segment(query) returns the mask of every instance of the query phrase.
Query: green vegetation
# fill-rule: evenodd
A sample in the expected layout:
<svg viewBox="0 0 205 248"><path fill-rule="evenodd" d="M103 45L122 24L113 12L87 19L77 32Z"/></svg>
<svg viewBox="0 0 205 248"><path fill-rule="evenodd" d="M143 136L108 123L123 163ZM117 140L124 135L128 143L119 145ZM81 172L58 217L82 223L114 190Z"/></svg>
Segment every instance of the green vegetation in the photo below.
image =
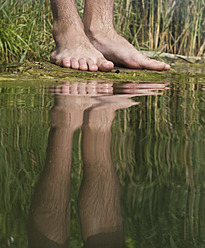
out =
<svg viewBox="0 0 205 248"><path fill-rule="evenodd" d="M116 1L116 8L115 12L116 22L116 27L131 43L137 47L145 49L145 48L162 52L167 52L175 54L194 55L201 56L205 49L205 43L204 39L205 31L205 25L204 21L205 17L205 3L201 0L180 0L176 1L172 0L164 0L166 1L158 0L157 1L151 0L139 0L135 1L128 0L124 1Z"/></svg>
<svg viewBox="0 0 205 248"><path fill-rule="evenodd" d="M52 16L49 1L34 1L30 0L26 1L20 0L21 1L9 0L1 1L0 8L0 13L1 17L0 22L0 57L2 57L2 62L8 62L19 61L21 62L25 59L34 60L42 58L43 59L48 59L50 52L52 48L53 41L52 36Z"/></svg>
<svg viewBox="0 0 205 248"><path fill-rule="evenodd" d="M127 0L122 1L116 0L114 13L116 29L135 46L139 49L145 49L156 50L162 52L169 52L177 54L192 55L202 56L205 48L204 34L205 5L203 0L180 0L176 1L172 0L168 0L164 1L144 0L133 1ZM52 15L49 0L40 0L36 1L32 0L0 0L0 53L1 61L9 63L14 61L35 60L48 60L52 49L54 48L54 42L52 36ZM82 15L83 9L83 0L78 0L77 2L80 15Z"/></svg>

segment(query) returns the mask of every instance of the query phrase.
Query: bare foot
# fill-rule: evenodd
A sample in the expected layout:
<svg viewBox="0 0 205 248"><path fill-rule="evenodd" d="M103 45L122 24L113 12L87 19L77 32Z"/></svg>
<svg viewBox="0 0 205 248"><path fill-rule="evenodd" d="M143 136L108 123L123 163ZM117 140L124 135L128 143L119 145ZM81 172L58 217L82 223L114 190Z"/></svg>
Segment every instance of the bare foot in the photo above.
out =
<svg viewBox="0 0 205 248"><path fill-rule="evenodd" d="M170 66L169 65L159 61L151 59L145 56L141 53L125 39L121 36L113 29L112 29L108 31L110 32L100 33L90 32L87 34L91 42L105 57L107 59L113 62L114 64L126 66L126 67L135 69L139 69L162 70L169 70Z"/></svg>
<svg viewBox="0 0 205 248"><path fill-rule="evenodd" d="M52 53L50 58L51 62L56 64L67 68L78 69L84 71L111 71L114 66L112 62L106 60L104 57L90 42L83 30L78 31L70 29L66 32L53 32L54 38L56 42L56 48Z"/></svg>

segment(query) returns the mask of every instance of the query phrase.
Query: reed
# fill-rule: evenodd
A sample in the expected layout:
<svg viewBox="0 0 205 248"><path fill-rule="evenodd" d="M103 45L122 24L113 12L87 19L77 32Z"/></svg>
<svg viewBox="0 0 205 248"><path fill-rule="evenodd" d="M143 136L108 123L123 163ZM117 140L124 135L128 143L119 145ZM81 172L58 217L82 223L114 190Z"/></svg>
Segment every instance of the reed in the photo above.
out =
<svg viewBox="0 0 205 248"><path fill-rule="evenodd" d="M118 30L124 30L124 26L131 28L122 33L136 46L141 45L144 49L146 48L163 52L169 52L177 54L192 55L196 55L201 56L204 52L205 25L204 21L205 17L205 4L203 0L182 1L166 0L164 1L160 0L156 1L152 0L139 0L130 2L128 7L126 9L120 7L123 6L123 1L116 1L115 16L118 17L116 25ZM122 22L119 18L123 18ZM137 36L133 35L137 33ZM127 12L127 15L124 13Z"/></svg>
<svg viewBox="0 0 205 248"><path fill-rule="evenodd" d="M204 0L164 0L138 0L134 1L126 0L122 1L116 0L114 12L115 22L115 26L118 32L131 42L135 46L139 49L143 49L156 50L162 52L168 52L178 54L203 56L205 47L205 5ZM52 15L49 0L37 0L39 1L30 0L25 1L9 0L1 1L0 2L0 55L2 62L24 61L26 59L33 60L37 60L41 59L45 60L49 59L50 54L55 45L52 36ZM83 0L77 0L78 9L81 16L83 11Z"/></svg>

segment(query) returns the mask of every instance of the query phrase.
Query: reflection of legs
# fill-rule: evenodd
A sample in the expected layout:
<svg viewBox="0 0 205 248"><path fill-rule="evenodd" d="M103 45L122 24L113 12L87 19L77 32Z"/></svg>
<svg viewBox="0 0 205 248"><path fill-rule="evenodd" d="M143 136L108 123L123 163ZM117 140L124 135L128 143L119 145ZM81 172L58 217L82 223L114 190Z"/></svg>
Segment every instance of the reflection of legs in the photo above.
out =
<svg viewBox="0 0 205 248"><path fill-rule="evenodd" d="M32 203L30 212L29 231L29 247L41 248L52 247L67 247L66 245L69 236L70 222L70 179L72 151L72 140L74 131L82 125L83 115L84 110L91 105L91 101L81 100L73 96L58 96L56 99L55 106L52 111L52 127L49 136L47 153L46 164L38 184L36 188Z"/></svg>
<svg viewBox="0 0 205 248"><path fill-rule="evenodd" d="M83 25L77 11L76 7L75 0L51 0L51 4L53 15L54 22L53 27L53 35L56 43L56 47L54 51L51 55L51 61L62 66L71 68L76 69L94 71L100 70L105 71L113 70L113 63L106 60L100 52L96 50L85 35Z"/></svg>
<svg viewBox="0 0 205 248"><path fill-rule="evenodd" d="M35 192L31 208L30 219L30 247L49 247L51 242L61 245L65 244L68 240L70 225L69 227L70 209L70 179L71 159L72 137L72 131L65 127L63 128L52 128L49 135L46 165ZM46 237L43 239L38 237Z"/></svg>
<svg viewBox="0 0 205 248"><path fill-rule="evenodd" d="M85 8L83 20L85 28L85 31L89 38L92 44L109 60L117 64L121 64L130 68L144 68L156 70L166 70L170 68L170 66L158 61L149 59L143 55L138 51L127 41L119 35L117 33L114 29L113 20L113 14L114 0L86 0L85 4Z"/></svg>
<svg viewBox="0 0 205 248"><path fill-rule="evenodd" d="M108 245L112 244L112 248L117 247L119 248L123 246L123 234L122 219L120 207L120 192L119 183L112 164L110 152L111 134L111 127L114 114L114 110L103 108L98 108L94 109L91 109L90 112L86 111L83 126L83 142L82 147L83 151L84 171L84 175L79 196L79 211L82 233L85 243L85 247L111 247Z"/></svg>

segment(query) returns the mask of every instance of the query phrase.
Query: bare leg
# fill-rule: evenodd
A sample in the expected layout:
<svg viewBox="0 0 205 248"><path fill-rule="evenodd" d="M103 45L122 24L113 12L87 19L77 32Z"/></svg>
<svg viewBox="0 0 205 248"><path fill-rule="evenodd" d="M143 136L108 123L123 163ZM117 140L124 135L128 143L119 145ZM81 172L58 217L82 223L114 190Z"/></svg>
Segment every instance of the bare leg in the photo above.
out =
<svg viewBox="0 0 205 248"><path fill-rule="evenodd" d="M87 37L84 32L84 28L76 8L75 0L51 0L51 4L53 15L53 35L56 43L56 47L51 56L51 62L53 62L64 67L83 70L95 71L99 70L104 71L109 71L113 69L113 63L106 60L102 54L92 45Z"/></svg>
<svg viewBox="0 0 205 248"><path fill-rule="evenodd" d="M155 70L169 70L170 66L162 62L159 62L155 60L152 60L143 55L132 46L129 42L119 35L117 33L114 28L113 21L113 14L114 0L86 0L85 5L85 9L83 19L85 31L91 42L105 57L107 59L115 63L131 68L143 68Z"/></svg>

